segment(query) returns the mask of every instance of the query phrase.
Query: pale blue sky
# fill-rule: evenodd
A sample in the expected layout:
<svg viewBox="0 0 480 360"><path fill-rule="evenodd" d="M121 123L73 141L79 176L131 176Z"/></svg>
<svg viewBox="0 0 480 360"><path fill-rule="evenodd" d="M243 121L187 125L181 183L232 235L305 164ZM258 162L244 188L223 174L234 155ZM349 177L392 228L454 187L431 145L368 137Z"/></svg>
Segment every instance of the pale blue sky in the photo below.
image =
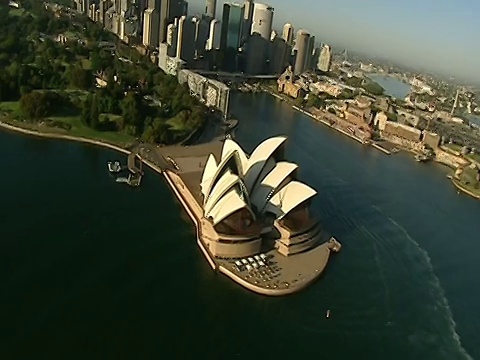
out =
<svg viewBox="0 0 480 360"><path fill-rule="evenodd" d="M280 29L286 21L291 22L296 29L304 28L314 34L319 41L347 47L365 53L370 53L407 64L473 80L480 81L480 45L479 37L480 33L480 0L305 0L270 0L264 2L275 7L274 26ZM189 0L192 9L204 8L205 0ZM223 1L217 0L217 18L221 18Z"/></svg>

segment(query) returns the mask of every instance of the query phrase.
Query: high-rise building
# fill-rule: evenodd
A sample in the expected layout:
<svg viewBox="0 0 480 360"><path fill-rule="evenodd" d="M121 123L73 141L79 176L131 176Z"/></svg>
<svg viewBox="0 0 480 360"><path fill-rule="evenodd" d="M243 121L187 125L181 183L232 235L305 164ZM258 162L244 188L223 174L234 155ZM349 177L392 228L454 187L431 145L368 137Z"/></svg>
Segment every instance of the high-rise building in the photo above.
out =
<svg viewBox="0 0 480 360"><path fill-rule="evenodd" d="M143 28L143 33L142 42L144 46L149 47L154 47L158 46L159 38L158 39L159 31L159 14L157 9L153 8L148 8L144 11Z"/></svg>
<svg viewBox="0 0 480 360"><path fill-rule="evenodd" d="M243 22L242 27L243 25L241 44L245 43L250 35L252 24L254 5L253 0L245 0L244 5L244 15Z"/></svg>
<svg viewBox="0 0 480 360"><path fill-rule="evenodd" d="M329 72L330 70L332 59L332 50L330 46L325 44L324 44L321 49L317 67L320 71L325 72Z"/></svg>
<svg viewBox="0 0 480 360"><path fill-rule="evenodd" d="M270 40L271 31L272 31L273 16L274 12L274 8L268 5L263 4L259 3L255 3L253 12L252 25L250 33L253 34L258 33L263 39Z"/></svg>
<svg viewBox="0 0 480 360"><path fill-rule="evenodd" d="M174 19L182 17L187 15L188 3L184 0L154 0L159 2L160 25L159 28L159 42L165 42L166 38L167 26L172 23L174 23Z"/></svg>
<svg viewBox="0 0 480 360"><path fill-rule="evenodd" d="M288 65L289 57L291 50L291 46L287 44L285 40L278 36L272 41L269 63L269 72L275 74L280 74L284 72Z"/></svg>
<svg viewBox="0 0 480 360"><path fill-rule="evenodd" d="M218 31L217 31L219 23L219 20L215 19L212 19L210 23L209 36L207 43L206 50L210 51L211 50L215 49L218 45L217 46Z"/></svg>
<svg viewBox="0 0 480 360"><path fill-rule="evenodd" d="M294 70L294 75L298 75L302 74L305 70L305 66L308 55L308 51L310 38L310 34L304 30L299 30L295 39L296 45L296 54Z"/></svg>
<svg viewBox="0 0 480 360"><path fill-rule="evenodd" d="M238 50L240 46L242 34L242 29L244 17L244 6L239 4L231 3L225 3L223 9L222 23L221 34L221 49L225 51L228 47L237 50Z"/></svg>
<svg viewBox="0 0 480 360"><path fill-rule="evenodd" d="M315 64L313 62L313 54L315 47L315 36L310 36L308 45L307 54L305 61L306 61L305 66L305 70L310 70L314 68L315 66Z"/></svg>
<svg viewBox="0 0 480 360"><path fill-rule="evenodd" d="M194 32L195 59L197 59L203 56L205 52L209 36L210 24L210 18L206 17L201 17L195 16L191 18L192 23L193 21L195 31Z"/></svg>
<svg viewBox="0 0 480 360"><path fill-rule="evenodd" d="M211 18L215 18L216 12L216 0L206 0L205 14L206 16Z"/></svg>
<svg viewBox="0 0 480 360"><path fill-rule="evenodd" d="M167 49L167 55L170 57L176 57L177 50L178 32L178 19L175 19L175 23L168 25L167 29L167 33L166 42L168 46Z"/></svg>
<svg viewBox="0 0 480 360"><path fill-rule="evenodd" d="M277 32L274 30L272 30L270 34L270 40L272 43L277 36Z"/></svg>
<svg viewBox="0 0 480 360"><path fill-rule="evenodd" d="M255 33L251 35L248 41L247 48L247 57L246 72L249 74L256 75L265 73L267 69L267 57L269 49L270 42L262 37L260 34L255 32Z"/></svg>
<svg viewBox="0 0 480 360"><path fill-rule="evenodd" d="M287 44L291 46L293 45L293 37L294 29L292 24L288 23L286 24L285 24L283 28L282 37Z"/></svg>

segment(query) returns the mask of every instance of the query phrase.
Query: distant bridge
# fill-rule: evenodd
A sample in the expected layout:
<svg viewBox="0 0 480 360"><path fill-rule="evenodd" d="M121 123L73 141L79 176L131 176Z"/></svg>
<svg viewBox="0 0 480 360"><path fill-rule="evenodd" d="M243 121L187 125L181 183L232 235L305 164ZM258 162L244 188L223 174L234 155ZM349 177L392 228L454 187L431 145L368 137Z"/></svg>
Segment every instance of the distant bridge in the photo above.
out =
<svg viewBox="0 0 480 360"><path fill-rule="evenodd" d="M269 75L254 75L242 73L234 73L219 71L209 71L195 70L191 70L194 72L200 75L208 77L212 77L213 76L221 78L227 78L236 79L234 78L243 79L276 79L280 76L279 74Z"/></svg>

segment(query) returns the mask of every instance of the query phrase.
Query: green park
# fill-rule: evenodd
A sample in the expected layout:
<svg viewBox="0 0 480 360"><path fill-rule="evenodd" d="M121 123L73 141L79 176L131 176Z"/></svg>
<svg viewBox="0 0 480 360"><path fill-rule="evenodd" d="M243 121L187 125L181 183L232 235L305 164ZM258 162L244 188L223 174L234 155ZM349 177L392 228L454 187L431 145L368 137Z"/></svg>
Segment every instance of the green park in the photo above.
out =
<svg viewBox="0 0 480 360"><path fill-rule="evenodd" d="M135 49L126 45L82 15L57 16L39 2L29 0L22 3L22 10L0 5L0 66L3 70L0 74L0 121L14 126L44 133L63 134L103 141L122 146L126 146L140 139L145 142L161 144L179 143L203 125L207 109L197 100L189 95L188 87L178 84L176 78L165 73Z"/></svg>

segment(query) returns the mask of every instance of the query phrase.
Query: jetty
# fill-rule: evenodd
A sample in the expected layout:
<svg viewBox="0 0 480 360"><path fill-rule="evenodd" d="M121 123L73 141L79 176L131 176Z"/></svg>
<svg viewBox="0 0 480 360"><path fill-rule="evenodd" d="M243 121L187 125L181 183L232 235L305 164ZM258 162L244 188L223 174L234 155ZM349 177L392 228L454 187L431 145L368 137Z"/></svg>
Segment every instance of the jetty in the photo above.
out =
<svg viewBox="0 0 480 360"><path fill-rule="evenodd" d="M142 161L140 157L137 152L132 152L128 155L127 162L128 169L132 174L139 175L143 175L142 165Z"/></svg>
<svg viewBox="0 0 480 360"><path fill-rule="evenodd" d="M119 161L111 161L107 162L107 168L111 174L116 174L115 182L119 183L123 183L133 187L137 187L140 186L142 180L143 174L142 164L143 162L141 158L137 152L131 152L127 158L127 165L123 167Z"/></svg>

